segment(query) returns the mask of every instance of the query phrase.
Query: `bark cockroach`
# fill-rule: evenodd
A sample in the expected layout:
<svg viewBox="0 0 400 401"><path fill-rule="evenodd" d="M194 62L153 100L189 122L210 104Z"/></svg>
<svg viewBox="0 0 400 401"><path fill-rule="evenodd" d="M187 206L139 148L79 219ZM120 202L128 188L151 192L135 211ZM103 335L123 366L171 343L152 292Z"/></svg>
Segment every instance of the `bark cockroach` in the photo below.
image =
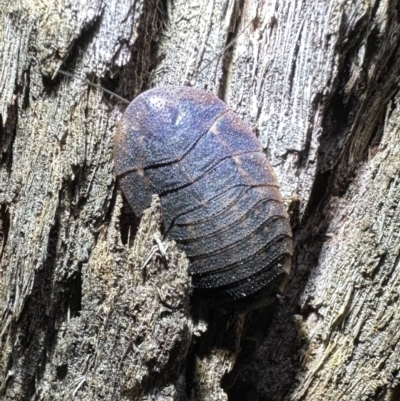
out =
<svg viewBox="0 0 400 401"><path fill-rule="evenodd" d="M194 295L206 300L211 304L229 308L244 306L253 307L262 304L278 291L289 271L292 251L291 230L287 213L277 186L277 180L258 140L249 127L222 101L210 93L190 87L172 87L155 88L138 96L127 108L119 125L114 142L114 159L116 171L123 193L135 213L139 216L150 205L152 194L159 194L161 201L165 237L176 240L179 248L184 250L190 262L189 271L192 277Z"/></svg>

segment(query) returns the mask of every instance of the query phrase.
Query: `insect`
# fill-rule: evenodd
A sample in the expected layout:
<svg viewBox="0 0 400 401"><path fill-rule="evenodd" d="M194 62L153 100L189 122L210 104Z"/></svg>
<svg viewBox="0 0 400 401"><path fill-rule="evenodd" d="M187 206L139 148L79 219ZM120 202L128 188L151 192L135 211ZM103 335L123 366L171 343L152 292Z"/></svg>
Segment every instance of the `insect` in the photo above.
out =
<svg viewBox="0 0 400 401"><path fill-rule="evenodd" d="M255 307L276 293L289 272L292 252L292 237L287 213L277 186L277 180L258 140L249 127L222 101L212 94L195 88L172 86L149 90L137 97L126 110L119 125L114 142L114 158L116 170L123 193L136 215L140 216L150 205L152 194L160 195L163 217L163 228L166 237L176 241L180 249L184 251L189 259L189 272L192 277L193 294L215 305L231 309L242 305Z"/></svg>

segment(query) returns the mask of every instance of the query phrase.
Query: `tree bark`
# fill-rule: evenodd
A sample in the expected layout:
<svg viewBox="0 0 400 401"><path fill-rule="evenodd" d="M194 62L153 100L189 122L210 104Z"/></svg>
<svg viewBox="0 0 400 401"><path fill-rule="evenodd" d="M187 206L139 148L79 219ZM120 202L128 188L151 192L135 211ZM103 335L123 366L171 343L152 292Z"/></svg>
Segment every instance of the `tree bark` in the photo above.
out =
<svg viewBox="0 0 400 401"><path fill-rule="evenodd" d="M396 0L330 1L273 0L173 0L56 0L52 1L0 0L0 349L0 400L227 400L256 401L357 400L394 401L400 398L399 292L400 286L400 180L400 118L398 81L400 70L400 5ZM174 243L162 240L160 206L157 196L140 221L134 216L118 188L113 169L112 140L125 105L102 90L88 85L86 79L130 100L147 88L165 85L190 85L216 93L255 130L276 172L291 218L296 244L292 272L284 293L272 306L243 314L227 315L191 300L187 260Z"/></svg>

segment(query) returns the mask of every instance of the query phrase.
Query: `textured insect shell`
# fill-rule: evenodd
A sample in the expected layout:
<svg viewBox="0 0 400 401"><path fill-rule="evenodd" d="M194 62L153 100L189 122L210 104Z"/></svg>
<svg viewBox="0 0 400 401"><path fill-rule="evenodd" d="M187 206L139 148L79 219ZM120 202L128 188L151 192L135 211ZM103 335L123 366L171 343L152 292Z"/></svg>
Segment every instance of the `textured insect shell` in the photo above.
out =
<svg viewBox="0 0 400 401"><path fill-rule="evenodd" d="M276 291L289 271L292 249L290 228L287 214L277 187L276 177L265 156L259 142L248 126L223 102L212 94L191 87L163 87L150 90L137 97L128 107L120 123L114 143L115 168L124 194L136 214L140 216L150 204L153 192L160 195L167 235L176 240L181 249L185 250L190 260L190 269L196 294L219 304L228 306L242 304L258 305Z"/></svg>

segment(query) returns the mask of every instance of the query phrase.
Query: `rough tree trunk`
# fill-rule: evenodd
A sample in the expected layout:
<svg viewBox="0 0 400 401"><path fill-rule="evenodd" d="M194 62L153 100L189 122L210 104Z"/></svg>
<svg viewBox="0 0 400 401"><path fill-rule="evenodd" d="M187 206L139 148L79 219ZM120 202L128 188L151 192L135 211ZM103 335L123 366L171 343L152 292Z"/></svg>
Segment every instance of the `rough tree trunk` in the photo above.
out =
<svg viewBox="0 0 400 401"><path fill-rule="evenodd" d="M5 400L211 400L252 401L377 400L400 400L400 262L400 97L398 83L400 68L400 6L397 0L257 0L52 0L0 0L0 353L0 399ZM162 241L158 198L138 223L119 191L113 172L112 139L125 105L80 79L60 74L61 68L131 99L147 88L169 84L197 86L218 94L255 129L275 169L292 219L296 248L292 275L285 292L272 307L237 316L226 316L190 302L190 283L185 256L171 243Z"/></svg>

